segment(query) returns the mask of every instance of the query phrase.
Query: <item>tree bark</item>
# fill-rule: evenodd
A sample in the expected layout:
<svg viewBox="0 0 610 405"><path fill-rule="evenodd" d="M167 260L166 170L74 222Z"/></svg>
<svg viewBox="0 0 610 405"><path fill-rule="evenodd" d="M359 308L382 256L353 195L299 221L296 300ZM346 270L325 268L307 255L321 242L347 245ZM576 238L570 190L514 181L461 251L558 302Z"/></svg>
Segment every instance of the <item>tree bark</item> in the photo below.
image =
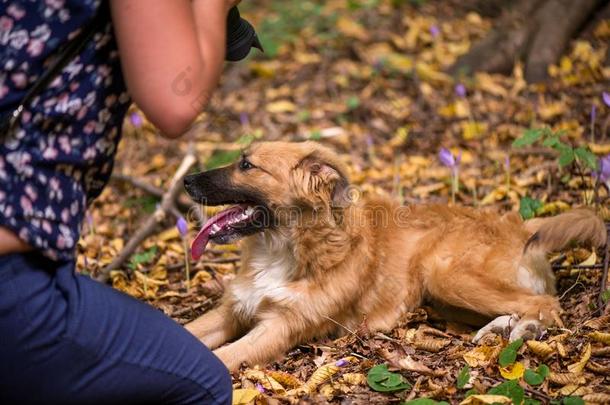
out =
<svg viewBox="0 0 610 405"><path fill-rule="evenodd" d="M600 6L608 4L610 0L517 0L519 1L505 3L506 10L489 34L474 45L468 53L460 57L450 69L450 73L454 75L476 71L507 74L511 72L515 62L521 60L525 61L525 77L528 82L538 82L546 79L549 65L557 62L571 39L586 23Z"/></svg>

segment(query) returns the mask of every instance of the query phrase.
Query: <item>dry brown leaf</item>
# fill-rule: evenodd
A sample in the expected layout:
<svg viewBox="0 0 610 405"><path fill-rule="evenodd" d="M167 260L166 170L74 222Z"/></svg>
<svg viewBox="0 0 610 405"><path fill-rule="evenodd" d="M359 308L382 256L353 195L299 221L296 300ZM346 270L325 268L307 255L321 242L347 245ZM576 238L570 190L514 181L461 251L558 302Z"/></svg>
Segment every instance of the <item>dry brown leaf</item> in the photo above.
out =
<svg viewBox="0 0 610 405"><path fill-rule="evenodd" d="M459 405L476 405L497 404L510 404L512 403L511 399L505 396L499 395L491 395L486 394L482 395L472 395L463 400Z"/></svg>
<svg viewBox="0 0 610 405"><path fill-rule="evenodd" d="M591 354L591 344L589 343L588 342L579 361L568 366L568 370L572 373L582 373L586 365L590 358Z"/></svg>
<svg viewBox="0 0 610 405"><path fill-rule="evenodd" d="M361 373L346 373L342 375L343 382L344 381L349 384L354 385L366 385L366 375L365 375Z"/></svg>
<svg viewBox="0 0 610 405"><path fill-rule="evenodd" d="M438 352L451 343L450 339L423 339L421 340L417 340L414 342L414 346L419 349L435 353Z"/></svg>
<svg viewBox="0 0 610 405"><path fill-rule="evenodd" d="M602 404L606 404L610 403L610 394L604 393L591 393L583 396L582 399L587 403Z"/></svg>
<svg viewBox="0 0 610 405"><path fill-rule="evenodd" d="M559 385L566 385L570 384L575 385L581 385L586 383L586 378L582 374L578 373L559 373L551 372L548 376L548 380Z"/></svg>
<svg viewBox="0 0 610 405"><path fill-rule="evenodd" d="M597 331L590 333L587 336L596 341L599 342L603 343L607 345L610 345L610 333L606 333Z"/></svg>
<svg viewBox="0 0 610 405"><path fill-rule="evenodd" d="M499 353L501 349L499 346L479 346L462 355L467 364L471 367L485 366L495 359Z"/></svg>
<svg viewBox="0 0 610 405"><path fill-rule="evenodd" d="M591 392L591 388L584 386L580 387L576 385L570 384L568 384L561 388L558 392L565 396L581 396L587 394Z"/></svg>
<svg viewBox="0 0 610 405"><path fill-rule="evenodd" d="M585 322L584 323L584 327L585 326L589 328L598 330L607 325L610 324L610 315L605 315L600 317L591 319Z"/></svg>
<svg viewBox="0 0 610 405"><path fill-rule="evenodd" d="M587 365L586 368L598 374L606 375L610 375L610 366L600 364L591 360Z"/></svg>
<svg viewBox="0 0 610 405"><path fill-rule="evenodd" d="M535 354L542 359L545 359L551 356L555 351L552 346L545 342L532 340L528 340L526 343L529 349Z"/></svg>
<svg viewBox="0 0 610 405"><path fill-rule="evenodd" d="M296 388L304 384L303 382L291 374L281 371L265 371L266 374L270 376L285 387L292 388Z"/></svg>
<svg viewBox="0 0 610 405"><path fill-rule="evenodd" d="M251 380L255 381L259 383L267 390L271 391L275 393L282 394L286 392L285 388L277 381L272 377L261 370L252 369L248 369L243 372L243 376Z"/></svg>

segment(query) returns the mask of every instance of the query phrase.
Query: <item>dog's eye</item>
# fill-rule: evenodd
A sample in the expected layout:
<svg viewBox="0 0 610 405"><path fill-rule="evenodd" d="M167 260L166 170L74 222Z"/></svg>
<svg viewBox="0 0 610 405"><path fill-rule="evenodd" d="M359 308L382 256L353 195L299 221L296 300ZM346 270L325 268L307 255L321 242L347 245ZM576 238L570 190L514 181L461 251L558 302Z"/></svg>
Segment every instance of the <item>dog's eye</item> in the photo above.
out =
<svg viewBox="0 0 610 405"><path fill-rule="evenodd" d="M255 167L254 165L247 160L246 159L242 159L239 163L239 169L243 171L246 171L251 169Z"/></svg>

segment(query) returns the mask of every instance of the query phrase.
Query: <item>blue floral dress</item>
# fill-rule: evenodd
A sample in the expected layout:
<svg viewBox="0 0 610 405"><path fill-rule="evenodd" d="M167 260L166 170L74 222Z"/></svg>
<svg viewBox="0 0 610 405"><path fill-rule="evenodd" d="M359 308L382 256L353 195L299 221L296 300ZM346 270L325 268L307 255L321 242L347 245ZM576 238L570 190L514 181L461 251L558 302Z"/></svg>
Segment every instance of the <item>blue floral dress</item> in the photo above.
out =
<svg viewBox="0 0 610 405"><path fill-rule="evenodd" d="M64 69L60 75L26 107L19 123L8 138L0 141L0 225L11 229L23 240L42 251L48 257L55 260L73 260L81 225L88 203L100 193L110 176L119 139L123 118L130 103L121 73L119 57L109 18L108 22ZM57 49L90 23L100 8L108 7L108 3L97 0L24 0L20 1L0 0L0 115L5 116L17 106L29 88L45 70L45 63L57 53Z"/></svg>

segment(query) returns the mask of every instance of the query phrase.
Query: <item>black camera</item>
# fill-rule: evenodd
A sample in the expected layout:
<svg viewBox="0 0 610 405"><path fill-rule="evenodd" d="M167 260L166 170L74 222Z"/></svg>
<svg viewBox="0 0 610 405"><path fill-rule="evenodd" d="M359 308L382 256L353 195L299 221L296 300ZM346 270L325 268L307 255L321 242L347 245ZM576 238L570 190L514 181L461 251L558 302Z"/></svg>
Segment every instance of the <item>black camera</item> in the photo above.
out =
<svg viewBox="0 0 610 405"><path fill-rule="evenodd" d="M252 25L247 21L241 17L237 7L232 7L228 13L227 22L227 42L225 59L228 61L238 61L244 59L249 53L251 48L256 48L263 51L263 48Z"/></svg>

